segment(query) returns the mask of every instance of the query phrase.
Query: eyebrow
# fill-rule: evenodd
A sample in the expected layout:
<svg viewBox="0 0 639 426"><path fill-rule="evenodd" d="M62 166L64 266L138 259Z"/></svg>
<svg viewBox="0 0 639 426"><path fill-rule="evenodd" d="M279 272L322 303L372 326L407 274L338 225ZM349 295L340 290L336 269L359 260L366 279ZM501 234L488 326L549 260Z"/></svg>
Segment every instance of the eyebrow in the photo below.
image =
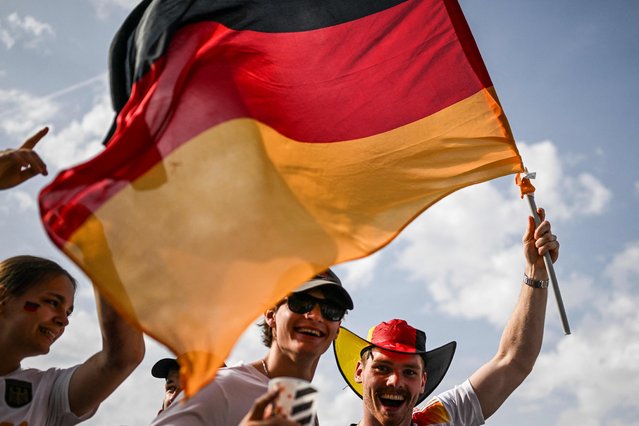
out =
<svg viewBox="0 0 639 426"><path fill-rule="evenodd" d="M417 369L421 368L421 366L419 362L415 363L400 363L402 368L408 368ZM373 357L372 361L380 364L389 365L395 364L395 362L391 360L385 360L387 359L382 360L374 358Z"/></svg>

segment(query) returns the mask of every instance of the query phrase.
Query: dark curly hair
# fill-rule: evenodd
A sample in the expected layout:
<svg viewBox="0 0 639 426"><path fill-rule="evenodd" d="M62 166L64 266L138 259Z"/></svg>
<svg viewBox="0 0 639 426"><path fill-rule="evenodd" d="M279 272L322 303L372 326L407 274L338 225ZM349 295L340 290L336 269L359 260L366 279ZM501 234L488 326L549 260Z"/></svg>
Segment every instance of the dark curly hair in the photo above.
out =
<svg viewBox="0 0 639 426"><path fill-rule="evenodd" d="M263 319L257 324L260 329L261 341L265 346L270 348L272 344L273 340L273 332L271 327L267 323L265 319ZM270 309L277 311L282 304L285 303L285 299L281 299L275 306Z"/></svg>

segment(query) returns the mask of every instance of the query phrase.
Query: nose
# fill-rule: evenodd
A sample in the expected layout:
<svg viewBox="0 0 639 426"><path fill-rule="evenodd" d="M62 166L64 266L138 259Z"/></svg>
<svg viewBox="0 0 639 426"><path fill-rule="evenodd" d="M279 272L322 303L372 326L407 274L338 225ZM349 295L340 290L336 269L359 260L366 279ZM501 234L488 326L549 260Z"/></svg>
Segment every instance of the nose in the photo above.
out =
<svg viewBox="0 0 639 426"><path fill-rule="evenodd" d="M399 383L399 375L397 372L393 371L387 377L387 385L390 386L397 386Z"/></svg>
<svg viewBox="0 0 639 426"><path fill-rule="evenodd" d="M320 306L318 303L315 303L312 309L304 315L308 318L312 318L316 320L323 320L323 317L321 313Z"/></svg>
<svg viewBox="0 0 639 426"><path fill-rule="evenodd" d="M69 324L69 319L67 314L63 313L58 315L54 318L54 322L58 325L65 327Z"/></svg>

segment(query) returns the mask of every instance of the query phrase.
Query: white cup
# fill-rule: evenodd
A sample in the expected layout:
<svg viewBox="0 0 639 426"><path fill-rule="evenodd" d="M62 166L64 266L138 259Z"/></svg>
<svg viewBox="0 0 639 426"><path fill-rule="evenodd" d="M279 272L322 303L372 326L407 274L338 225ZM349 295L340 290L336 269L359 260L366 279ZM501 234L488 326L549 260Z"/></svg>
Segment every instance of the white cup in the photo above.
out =
<svg viewBox="0 0 639 426"><path fill-rule="evenodd" d="M303 426L311 425L315 425L317 389L309 382L305 380L291 377L278 377L270 380L268 386L269 390L274 389L281 389L278 397L274 403L274 412L281 414L290 420L296 421Z"/></svg>

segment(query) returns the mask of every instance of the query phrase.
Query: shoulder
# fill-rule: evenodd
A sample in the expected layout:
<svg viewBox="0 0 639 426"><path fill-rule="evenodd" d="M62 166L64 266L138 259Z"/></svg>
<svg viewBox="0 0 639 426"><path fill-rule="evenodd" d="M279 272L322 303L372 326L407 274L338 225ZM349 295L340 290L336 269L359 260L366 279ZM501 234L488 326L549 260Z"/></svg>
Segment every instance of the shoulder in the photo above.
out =
<svg viewBox="0 0 639 426"><path fill-rule="evenodd" d="M228 391L232 387L240 386L241 387L247 386L249 387L268 383L268 379L253 367L248 364L243 364L219 369L214 380L205 386L198 394L202 393L221 392Z"/></svg>
<svg viewBox="0 0 639 426"><path fill-rule="evenodd" d="M414 410L413 419L418 425L448 424L455 425L479 425L484 424L484 420L479 401L469 380L467 380L461 384L432 398L425 407Z"/></svg>
<svg viewBox="0 0 639 426"><path fill-rule="evenodd" d="M237 365L239 366L221 368L213 381L207 384L191 398L185 399L182 392L178 398L166 411L159 415L153 425L169 424L173 421L189 419L193 424L198 424L205 419L207 423L212 425L237 424L250 408L256 398L262 395L267 389L268 379L250 365Z"/></svg>
<svg viewBox="0 0 639 426"><path fill-rule="evenodd" d="M26 381L34 383L45 382L52 382L59 378L69 379L77 367L78 366L63 369L59 368L51 368L44 370L34 368L18 369L1 378Z"/></svg>
<svg viewBox="0 0 639 426"><path fill-rule="evenodd" d="M454 404L470 404L479 403L477 396L469 380L465 380L464 382L454 387L454 388L439 394L434 397L435 400L441 401L445 403Z"/></svg>

